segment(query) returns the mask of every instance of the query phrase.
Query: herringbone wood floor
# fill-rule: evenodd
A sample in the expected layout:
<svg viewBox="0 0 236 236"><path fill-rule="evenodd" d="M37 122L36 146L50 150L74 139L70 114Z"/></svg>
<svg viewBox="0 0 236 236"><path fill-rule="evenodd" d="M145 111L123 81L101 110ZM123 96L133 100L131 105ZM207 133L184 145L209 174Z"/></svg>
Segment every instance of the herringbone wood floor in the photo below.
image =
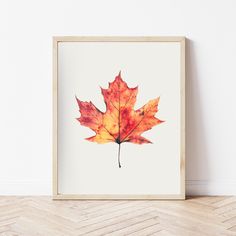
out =
<svg viewBox="0 0 236 236"><path fill-rule="evenodd" d="M185 201L52 201L50 197L0 197L0 236L16 236L20 235L27 236L71 236L80 235L97 236L101 235L118 236L128 235L131 236L147 236L145 235L170 236L229 236L236 235L236 197L200 197L190 198Z"/></svg>

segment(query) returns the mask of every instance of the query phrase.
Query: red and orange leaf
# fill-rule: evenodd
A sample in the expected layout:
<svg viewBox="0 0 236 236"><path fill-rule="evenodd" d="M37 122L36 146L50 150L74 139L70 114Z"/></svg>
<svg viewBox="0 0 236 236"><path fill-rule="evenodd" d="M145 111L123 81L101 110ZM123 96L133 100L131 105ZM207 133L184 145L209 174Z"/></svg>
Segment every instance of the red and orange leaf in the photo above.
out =
<svg viewBox="0 0 236 236"><path fill-rule="evenodd" d="M80 109L81 116L77 119L81 125L88 127L96 133L95 135L86 139L93 142L102 143L114 142L120 144L124 142L129 142L137 144L151 143L152 142L141 136L142 133L163 122L154 116L158 111L159 98L151 100L138 110L134 110L134 106L136 102L136 98L138 93L138 87L133 88L129 88L126 83L122 80L120 72L109 85L108 89L100 88L106 105L106 111L102 112L94 106L92 102L83 102L76 98Z"/></svg>

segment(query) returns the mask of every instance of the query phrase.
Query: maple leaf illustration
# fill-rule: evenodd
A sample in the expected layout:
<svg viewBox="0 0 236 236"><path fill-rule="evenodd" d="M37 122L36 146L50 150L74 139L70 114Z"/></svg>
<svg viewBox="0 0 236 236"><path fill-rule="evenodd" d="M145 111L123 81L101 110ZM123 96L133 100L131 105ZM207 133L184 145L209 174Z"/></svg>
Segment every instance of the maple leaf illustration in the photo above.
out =
<svg viewBox="0 0 236 236"><path fill-rule="evenodd" d="M120 159L120 154L121 144L125 142L129 142L137 144L153 143L140 135L154 126L162 123L163 121L155 117L155 115L158 111L159 97L150 101L142 107L134 111L134 107L138 91L138 87L133 88L129 88L126 83L121 79L121 71L115 78L113 82L109 83L108 89L101 88L102 93L106 107L106 111L104 112L100 111L92 102L83 102L76 97L77 102L80 110L81 116L77 119L82 126L88 127L97 134L85 140L102 144L110 142L114 142L119 145L118 152L118 162L119 168L121 168Z"/></svg>

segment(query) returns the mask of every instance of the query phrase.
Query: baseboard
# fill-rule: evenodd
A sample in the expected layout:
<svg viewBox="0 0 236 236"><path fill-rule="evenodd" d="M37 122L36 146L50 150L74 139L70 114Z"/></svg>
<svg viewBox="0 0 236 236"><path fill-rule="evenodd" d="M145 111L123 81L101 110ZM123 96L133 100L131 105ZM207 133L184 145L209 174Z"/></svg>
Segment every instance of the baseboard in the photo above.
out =
<svg viewBox="0 0 236 236"><path fill-rule="evenodd" d="M186 194L189 195L236 195L236 181L223 181L219 180L215 181L203 180L187 180L186 183Z"/></svg>
<svg viewBox="0 0 236 236"><path fill-rule="evenodd" d="M0 181L0 195L52 195L52 183L49 181L40 181L37 180L33 181ZM236 181L223 181L193 180L186 180L186 194L189 195L236 195Z"/></svg>
<svg viewBox="0 0 236 236"><path fill-rule="evenodd" d="M33 181L0 181L0 195L51 195L52 193L52 184L50 181L46 181L37 180Z"/></svg>

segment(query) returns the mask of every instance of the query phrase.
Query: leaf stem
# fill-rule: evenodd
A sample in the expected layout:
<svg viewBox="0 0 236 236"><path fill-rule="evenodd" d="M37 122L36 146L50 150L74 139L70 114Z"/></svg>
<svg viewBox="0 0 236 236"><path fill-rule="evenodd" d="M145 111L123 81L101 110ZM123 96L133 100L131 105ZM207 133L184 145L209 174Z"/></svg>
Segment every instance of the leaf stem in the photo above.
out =
<svg viewBox="0 0 236 236"><path fill-rule="evenodd" d="M118 106L119 104L118 115L118 123L119 131L118 142L119 146L118 151L118 160L119 168L121 168L120 159L120 150L121 146L120 137L121 139L120 132L121 117L120 108L120 79L118 84L119 98L119 102ZM120 77L120 72L119 75Z"/></svg>
<svg viewBox="0 0 236 236"><path fill-rule="evenodd" d="M120 159L120 154L121 144L119 142L118 146L119 144L118 153L118 162L119 168L121 168Z"/></svg>

